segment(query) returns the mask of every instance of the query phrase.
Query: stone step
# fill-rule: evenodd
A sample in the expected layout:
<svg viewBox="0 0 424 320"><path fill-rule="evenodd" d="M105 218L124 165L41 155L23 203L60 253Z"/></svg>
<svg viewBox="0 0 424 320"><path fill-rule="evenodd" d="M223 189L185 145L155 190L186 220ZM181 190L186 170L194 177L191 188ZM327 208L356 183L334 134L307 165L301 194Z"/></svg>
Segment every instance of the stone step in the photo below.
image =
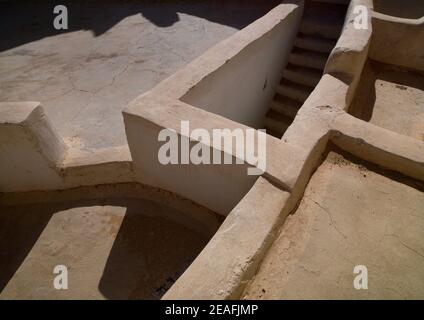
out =
<svg viewBox="0 0 424 320"><path fill-rule="evenodd" d="M313 88L299 84L291 82L291 81L284 80L281 84L277 86L277 93L283 96L283 97L287 97L302 103L305 101L313 90Z"/></svg>
<svg viewBox="0 0 424 320"><path fill-rule="evenodd" d="M309 50L294 48L289 57L289 63L299 66L317 69L323 71L325 67L327 61L328 55L326 54Z"/></svg>
<svg viewBox="0 0 424 320"><path fill-rule="evenodd" d="M298 48L325 53L330 53L336 45L336 41L334 40L327 39L314 36L310 36L301 34L300 33L296 39L295 38L294 46Z"/></svg>
<svg viewBox="0 0 424 320"><path fill-rule="evenodd" d="M330 39L338 39L342 29L344 22L347 6L338 5L334 4L317 2L307 2L301 24L300 28L300 32L307 35L312 35Z"/></svg>
<svg viewBox="0 0 424 320"><path fill-rule="evenodd" d="M275 111L291 119L294 119L299 109L302 105L302 103L287 97L284 97L278 94L276 94L270 105L270 109Z"/></svg>
<svg viewBox="0 0 424 320"><path fill-rule="evenodd" d="M301 84L312 87L316 86L320 80L322 76L322 72L316 69L304 67L289 64L283 72L283 76L284 78L293 82Z"/></svg>
<svg viewBox="0 0 424 320"><path fill-rule="evenodd" d="M318 36L329 39L337 39L340 35L342 29L342 25L340 24L321 23L313 20L314 19L304 19L300 27L299 31L304 34L309 35Z"/></svg>
<svg viewBox="0 0 424 320"><path fill-rule="evenodd" d="M270 110L267 114L265 120L265 127L269 133L279 138L281 138L285 132L292 122L292 120L272 110Z"/></svg>

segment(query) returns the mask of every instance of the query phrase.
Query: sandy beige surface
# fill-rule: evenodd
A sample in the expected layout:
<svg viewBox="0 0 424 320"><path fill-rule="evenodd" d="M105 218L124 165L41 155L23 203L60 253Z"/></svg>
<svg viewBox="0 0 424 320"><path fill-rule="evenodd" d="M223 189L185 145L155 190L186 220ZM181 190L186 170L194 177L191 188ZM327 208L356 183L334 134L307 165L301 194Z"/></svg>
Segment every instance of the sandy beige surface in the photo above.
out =
<svg viewBox="0 0 424 320"><path fill-rule="evenodd" d="M127 199L96 200L49 204L35 204L0 208L0 288L5 288L0 293L0 299L18 298L29 299L157 299L163 295L203 248L211 235L201 230L178 223L183 213L177 210L145 200ZM56 265L64 265L68 267L69 281L69 290L56 290L53 286L53 281L56 275L52 272Z"/></svg>
<svg viewBox="0 0 424 320"><path fill-rule="evenodd" d="M369 61L362 75L357 94L350 109L351 114L359 118L379 126L420 140L424 140L424 75L413 71L372 61Z"/></svg>
<svg viewBox="0 0 424 320"><path fill-rule="evenodd" d="M245 294L246 299L405 299L424 299L424 193L413 186L413 182L403 179L399 181L386 175L350 161L335 153L331 153L313 176L305 192L304 197L295 213L289 217L280 234L265 258L256 276ZM368 290L356 290L353 286L354 275L353 270L356 265L365 265L368 270Z"/></svg>
<svg viewBox="0 0 424 320"><path fill-rule="evenodd" d="M69 30L54 30L53 25L53 7L58 4L50 0L38 2L1 1L0 11L4 13L0 22L0 34L2 41L0 45L0 101L38 101L42 103L49 117L67 142L79 146L93 148L126 144L122 112L129 102L178 70L218 42L228 37L263 15L273 7L272 1L264 3L259 1L241 5L239 0L222 2L213 0L191 1L142 1L133 0L123 1L115 0L105 1L93 0L89 2L76 0L67 2Z"/></svg>

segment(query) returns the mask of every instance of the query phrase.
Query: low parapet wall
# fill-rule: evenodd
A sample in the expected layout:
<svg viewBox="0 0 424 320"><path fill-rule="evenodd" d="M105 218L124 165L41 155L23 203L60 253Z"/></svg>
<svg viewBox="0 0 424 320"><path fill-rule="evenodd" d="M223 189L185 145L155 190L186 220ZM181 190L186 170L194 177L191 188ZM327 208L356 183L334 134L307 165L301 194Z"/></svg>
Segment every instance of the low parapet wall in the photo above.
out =
<svg viewBox="0 0 424 320"><path fill-rule="evenodd" d="M217 152L226 154L233 158L232 165L203 165L199 166L187 165L161 165L158 160L159 149L162 143L157 142L159 133L162 129L171 129L177 133L179 141L190 139L180 128L182 121L189 121L191 131L198 128L206 129L213 138L213 129L245 130L250 129L244 122L256 125L262 120L266 111L265 104L271 97L271 88L276 84L294 35L297 31L303 7L303 1L293 1L276 7L266 15L231 37L215 46L174 75L165 80L150 91L134 100L124 112L124 119L128 141L134 163L134 171L138 181L177 193L211 209L223 215L227 215L251 188L258 176L247 176L247 167L254 167L258 164L243 159L244 165L236 164L237 155L234 148L230 151L216 148L214 141L204 142L212 153ZM278 139L267 136L267 169L265 174L278 181L279 163L278 146L272 149L271 145L277 145ZM188 101L199 103L206 101L209 107L204 109L189 104Z"/></svg>
<svg viewBox="0 0 424 320"><path fill-rule="evenodd" d="M349 87L346 97L346 108L350 105L356 90L365 63L368 57L369 47L373 30L371 19L371 11L373 7L372 0L352 0L348 9L342 33L335 47L332 51L326 65L324 73L333 75L346 83ZM359 29L355 27L355 19L359 13L354 8L366 8L367 18L365 29Z"/></svg>
<svg viewBox="0 0 424 320"><path fill-rule="evenodd" d="M233 47L238 47L237 42L241 44L233 56L228 56L224 64L203 78L188 91L180 100L194 106L255 128L260 128L263 124L269 103L282 76L282 72L287 63L299 25L302 14L303 5L300 1L299 4L286 4L278 7L265 16L246 28L236 36L227 40L227 46L221 50L231 51Z"/></svg>
<svg viewBox="0 0 424 320"><path fill-rule="evenodd" d="M374 12L372 19L374 30L373 38L370 50L370 58L384 63L406 67L422 71L424 71L424 57L422 47L424 40L424 17L417 19L408 19L396 17Z"/></svg>
<svg viewBox="0 0 424 320"><path fill-rule="evenodd" d="M61 177L56 169L61 165L66 153L66 146L62 140L57 134L51 123L46 116L41 106L36 102L24 102L14 103L0 103L0 192L23 191L50 188L58 188L61 183Z"/></svg>
<svg viewBox="0 0 424 320"><path fill-rule="evenodd" d="M82 186L126 182L133 182L131 163L131 157L127 146L101 149L92 149L84 150L69 147L58 133L38 102L0 102L0 192L21 192L41 190L52 190L72 188Z"/></svg>

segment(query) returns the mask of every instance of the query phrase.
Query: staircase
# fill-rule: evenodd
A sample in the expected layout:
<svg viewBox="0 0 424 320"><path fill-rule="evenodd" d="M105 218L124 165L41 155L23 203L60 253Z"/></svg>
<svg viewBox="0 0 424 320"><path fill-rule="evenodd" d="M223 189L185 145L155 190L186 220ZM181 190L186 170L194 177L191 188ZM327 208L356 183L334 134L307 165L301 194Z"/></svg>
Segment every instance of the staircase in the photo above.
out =
<svg viewBox="0 0 424 320"><path fill-rule="evenodd" d="M347 8L350 0L306 0L304 13L298 33L292 51L289 56L288 63L285 70L283 72L283 76L277 88L265 119L265 127L268 133L278 138L282 137L284 133L293 121L299 109L321 79L327 60L341 33Z"/></svg>

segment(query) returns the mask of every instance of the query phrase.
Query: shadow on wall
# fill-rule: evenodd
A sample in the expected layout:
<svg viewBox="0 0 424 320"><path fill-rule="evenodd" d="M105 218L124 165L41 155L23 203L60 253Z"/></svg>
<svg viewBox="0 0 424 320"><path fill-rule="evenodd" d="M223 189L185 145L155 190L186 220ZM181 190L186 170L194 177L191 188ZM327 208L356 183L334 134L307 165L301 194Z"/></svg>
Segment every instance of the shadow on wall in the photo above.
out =
<svg viewBox="0 0 424 320"><path fill-rule="evenodd" d="M397 88L404 90L408 87L415 88L424 92L424 78L420 73L409 70L391 65L368 60L364 68L356 95L349 109L350 114L360 119L368 122L372 118L377 97L376 92L377 81L380 80L395 84Z"/></svg>
<svg viewBox="0 0 424 320"><path fill-rule="evenodd" d="M92 30L95 36L101 35L125 18L133 15L140 14L156 26L161 27L168 27L179 21L179 13L200 17L207 20L236 28L241 29L266 13L282 1L274 0L252 0L248 1L234 0L224 1L212 0L158 0L154 1L138 0L96 0L90 1L72 0L64 0L59 2L68 9L68 30L56 30L53 26L53 9L59 3L52 0L28 2L20 2L12 0L0 0L0 51L4 51L27 43L58 34L81 30Z"/></svg>
<svg viewBox="0 0 424 320"><path fill-rule="evenodd" d="M174 222L140 215L139 208L129 205L127 209L125 216L108 258L99 286L100 291L107 299L160 299L189 266L207 243L207 236L201 239L194 233L184 227L176 228Z"/></svg>
<svg viewBox="0 0 424 320"><path fill-rule="evenodd" d="M409 19L418 19L424 16L424 5L423 0L410 0L406 1L394 0L374 0L374 11L391 16Z"/></svg>
<svg viewBox="0 0 424 320"><path fill-rule="evenodd" d="M162 296L191 263L207 243L212 235L198 232L163 216L168 213L169 208L150 201L130 198L126 199L86 200L55 204L34 204L0 208L0 293L26 259L29 253L35 249L29 263L35 264L36 271L42 274L59 260L71 269L81 273L83 263L85 272L90 273L93 266L84 259L85 255L91 255L91 247L98 249L95 244L106 241L105 234L114 238L98 287L101 294L108 299L160 299ZM95 206L112 206L124 208L123 220L105 210L100 213L107 224L99 224L95 217L98 213L91 213L89 208ZM96 288L85 288L83 283L75 284L78 288L76 293L96 290ZM62 211L74 208L84 208L84 214ZM57 212L61 212L60 224L52 222ZM65 221L71 227L65 228L60 227ZM46 238L46 234L52 235L52 230L55 238ZM68 243L73 240L78 239L79 243ZM84 248L78 247L81 243L87 244ZM94 262L104 263L101 259ZM44 231L49 227L49 232ZM58 246L62 249L57 251Z"/></svg>
<svg viewBox="0 0 424 320"><path fill-rule="evenodd" d="M38 205L33 205L32 208L25 206L18 207L13 212L5 208L0 208L0 292L2 291L24 260L51 218L53 213L51 210L38 210Z"/></svg>

